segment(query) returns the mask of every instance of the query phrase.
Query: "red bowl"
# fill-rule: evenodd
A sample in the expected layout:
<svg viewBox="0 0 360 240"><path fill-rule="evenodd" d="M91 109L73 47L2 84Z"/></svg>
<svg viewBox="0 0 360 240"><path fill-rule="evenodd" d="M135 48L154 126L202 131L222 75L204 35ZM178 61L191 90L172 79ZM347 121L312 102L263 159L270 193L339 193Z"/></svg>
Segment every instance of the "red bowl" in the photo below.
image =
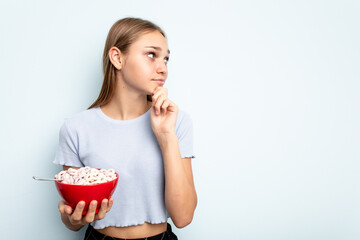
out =
<svg viewBox="0 0 360 240"><path fill-rule="evenodd" d="M113 180L108 182L98 184L90 185L81 185L67 184L56 181L55 182L56 187L60 195L65 201L67 205L71 206L74 211L76 206L79 201L85 201L85 205L84 210L82 214L86 215L89 205L92 200L96 200L98 202L97 206L96 213L98 213L103 199L109 199L113 193L116 187L118 180L119 175L116 173L117 177Z"/></svg>

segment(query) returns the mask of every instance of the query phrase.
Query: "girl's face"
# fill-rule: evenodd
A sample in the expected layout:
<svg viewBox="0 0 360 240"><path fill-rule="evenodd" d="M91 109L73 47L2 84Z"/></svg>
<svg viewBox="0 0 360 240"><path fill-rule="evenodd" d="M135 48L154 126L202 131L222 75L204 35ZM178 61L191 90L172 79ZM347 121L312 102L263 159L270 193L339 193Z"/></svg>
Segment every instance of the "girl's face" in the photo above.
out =
<svg viewBox="0 0 360 240"><path fill-rule="evenodd" d="M151 95L155 88L164 84L168 75L167 63L169 59L169 55L170 51L168 49L167 41L161 33L157 31L152 31L144 34L135 42L130 46L127 54L122 58L126 62L122 65L121 72L124 82L131 88L141 92L147 95Z"/></svg>

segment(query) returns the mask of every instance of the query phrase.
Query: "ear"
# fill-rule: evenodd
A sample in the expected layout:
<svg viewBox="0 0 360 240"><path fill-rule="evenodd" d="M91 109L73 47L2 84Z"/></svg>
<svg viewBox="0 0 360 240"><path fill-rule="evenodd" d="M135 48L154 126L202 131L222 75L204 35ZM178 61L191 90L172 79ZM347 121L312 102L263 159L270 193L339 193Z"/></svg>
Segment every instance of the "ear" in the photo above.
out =
<svg viewBox="0 0 360 240"><path fill-rule="evenodd" d="M112 47L109 51L109 58L111 62L117 70L121 70L121 68L123 64L123 56L120 50L116 47Z"/></svg>

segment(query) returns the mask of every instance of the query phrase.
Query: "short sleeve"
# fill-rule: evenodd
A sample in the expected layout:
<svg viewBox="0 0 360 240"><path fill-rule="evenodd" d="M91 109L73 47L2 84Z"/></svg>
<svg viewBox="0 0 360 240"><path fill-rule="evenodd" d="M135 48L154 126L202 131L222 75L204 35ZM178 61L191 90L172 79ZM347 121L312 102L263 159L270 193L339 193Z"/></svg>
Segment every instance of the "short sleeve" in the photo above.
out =
<svg viewBox="0 0 360 240"><path fill-rule="evenodd" d="M59 136L59 143L53 163L63 165L78 167L83 167L84 165L81 161L79 157L78 146L79 146L78 139L74 133L72 133L69 127L67 122L65 121L61 127L60 129Z"/></svg>
<svg viewBox="0 0 360 240"><path fill-rule="evenodd" d="M189 114L184 112L183 111L183 115L177 128L177 133L179 146L181 157L181 158L185 158L189 157L190 158L195 158L193 142L193 123L191 118Z"/></svg>

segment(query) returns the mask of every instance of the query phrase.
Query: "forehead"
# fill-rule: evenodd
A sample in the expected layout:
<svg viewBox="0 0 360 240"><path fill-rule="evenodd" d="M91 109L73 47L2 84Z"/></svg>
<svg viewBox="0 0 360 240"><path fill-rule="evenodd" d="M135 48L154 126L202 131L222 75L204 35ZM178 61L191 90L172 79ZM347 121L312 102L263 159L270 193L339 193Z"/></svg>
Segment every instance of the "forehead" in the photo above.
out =
<svg viewBox="0 0 360 240"><path fill-rule="evenodd" d="M145 48L151 46L156 47L160 47L162 52L167 53L168 53L168 46L166 38L159 32L157 31L153 31L151 32L145 33L140 36L132 45L130 48Z"/></svg>

